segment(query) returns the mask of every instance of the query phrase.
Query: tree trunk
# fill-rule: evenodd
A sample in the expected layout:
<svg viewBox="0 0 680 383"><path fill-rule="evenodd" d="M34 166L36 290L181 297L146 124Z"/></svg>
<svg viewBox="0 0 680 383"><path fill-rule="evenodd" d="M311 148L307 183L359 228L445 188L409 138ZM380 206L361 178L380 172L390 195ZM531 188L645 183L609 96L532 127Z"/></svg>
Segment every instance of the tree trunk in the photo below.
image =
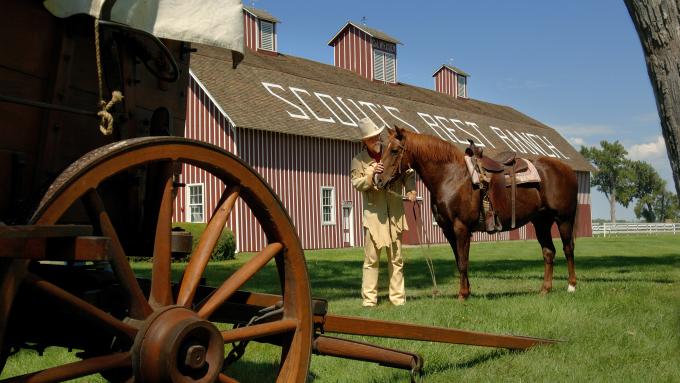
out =
<svg viewBox="0 0 680 383"><path fill-rule="evenodd" d="M642 44L645 55L648 72L654 92L660 117L663 133L670 162L677 194L680 195L680 30L680 0L624 0L632 19Z"/></svg>
<svg viewBox="0 0 680 383"><path fill-rule="evenodd" d="M610 213L611 223L616 223L616 192L614 191L613 190L609 198L610 206Z"/></svg>

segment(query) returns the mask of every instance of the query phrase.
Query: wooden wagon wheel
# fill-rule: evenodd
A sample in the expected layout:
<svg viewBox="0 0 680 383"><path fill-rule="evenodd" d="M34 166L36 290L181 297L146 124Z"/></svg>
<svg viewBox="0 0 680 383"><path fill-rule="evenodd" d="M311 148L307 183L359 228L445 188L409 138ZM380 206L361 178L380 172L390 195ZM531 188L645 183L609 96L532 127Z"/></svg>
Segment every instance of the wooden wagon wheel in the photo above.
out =
<svg viewBox="0 0 680 383"><path fill-rule="evenodd" d="M33 220L35 224L57 224L71 207L80 201L87 207L102 235L112 238L113 257L110 261L114 274L129 298L129 316L121 320L31 273L27 273L24 282L50 299L57 300L118 335L125 347L114 353L95 357L29 374L34 382L53 382L114 370L118 374L122 371L137 382L229 382L236 381L221 372L225 343L262 338L276 338L281 346L281 356L277 382L297 382L306 380L311 356L312 322L309 283L303 252L291 221L277 197L258 174L236 157L210 144L178 138L147 137L118 142L92 151L66 169L50 188L41 203ZM161 172L162 194L154 238L151 283L148 299L136 278L97 188L106 180L121 172L150 165ZM227 186L205 231L187 266L176 294L172 291L171 270L171 223L175 188L173 179L179 164L189 164L207 171L221 179ZM199 283L220 234L238 197L244 201L259 221L268 241L268 245L227 278L222 285L201 301L196 296ZM268 321L221 332L210 320L211 315L245 283L271 260L275 259L283 297L279 315ZM26 260L13 261L26 265Z"/></svg>

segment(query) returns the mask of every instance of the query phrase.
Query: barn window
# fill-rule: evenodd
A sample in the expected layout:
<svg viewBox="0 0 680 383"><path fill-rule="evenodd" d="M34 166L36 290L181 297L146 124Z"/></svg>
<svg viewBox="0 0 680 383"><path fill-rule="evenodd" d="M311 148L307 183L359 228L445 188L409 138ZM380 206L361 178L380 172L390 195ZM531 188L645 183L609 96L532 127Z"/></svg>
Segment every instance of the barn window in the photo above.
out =
<svg viewBox="0 0 680 383"><path fill-rule="evenodd" d="M374 48L374 79L376 80L394 83L396 82L396 60L394 54L385 52Z"/></svg>
<svg viewBox="0 0 680 383"><path fill-rule="evenodd" d="M187 222L205 222L204 217L204 184L187 184L187 201L188 213Z"/></svg>
<svg viewBox="0 0 680 383"><path fill-rule="evenodd" d="M394 54L388 53L384 53L385 57L385 82L396 83L396 62Z"/></svg>
<svg viewBox="0 0 680 383"><path fill-rule="evenodd" d="M274 24L267 21L261 20L259 21L260 27L260 48L265 50L274 51Z"/></svg>
<svg viewBox="0 0 680 383"><path fill-rule="evenodd" d="M460 97L466 98L467 96L467 88L466 90L467 77L465 76L457 75L457 96Z"/></svg>
<svg viewBox="0 0 680 383"><path fill-rule="evenodd" d="M334 187L321 187L321 205L322 225L335 225L335 192Z"/></svg>
<svg viewBox="0 0 680 383"><path fill-rule="evenodd" d="M375 49L374 52L374 78L375 80L384 81L384 55L382 51Z"/></svg>

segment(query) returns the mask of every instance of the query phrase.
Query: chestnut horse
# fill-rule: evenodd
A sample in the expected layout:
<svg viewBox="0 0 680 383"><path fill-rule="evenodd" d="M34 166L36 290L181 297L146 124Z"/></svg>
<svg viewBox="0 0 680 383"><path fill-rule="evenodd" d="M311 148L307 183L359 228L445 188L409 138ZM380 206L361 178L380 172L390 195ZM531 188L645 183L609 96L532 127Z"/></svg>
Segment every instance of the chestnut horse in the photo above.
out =
<svg viewBox="0 0 680 383"><path fill-rule="evenodd" d="M376 186L382 188L398 177L403 170L414 168L431 194L432 210L438 224L453 249L460 277L458 299L463 300L469 296L468 264L471 234L479 228L482 194L479 188L474 186L464 160L464 153L454 145L436 137L410 132L395 126L395 130L389 130L388 142L383 144L382 159L384 171L376 177ZM516 221L518 227L530 222L534 225L538 241L542 249L545 267L541 293L548 293L552 287L554 257L556 252L551 236L553 222L557 223L568 265L568 292L575 292L576 280L574 265L574 241L573 234L577 204L577 181L574 171L565 164L556 159L548 157L540 157L532 161L541 178L541 182L516 185ZM510 211L496 211L504 231L509 230L512 217ZM510 187L505 191L510 199Z"/></svg>

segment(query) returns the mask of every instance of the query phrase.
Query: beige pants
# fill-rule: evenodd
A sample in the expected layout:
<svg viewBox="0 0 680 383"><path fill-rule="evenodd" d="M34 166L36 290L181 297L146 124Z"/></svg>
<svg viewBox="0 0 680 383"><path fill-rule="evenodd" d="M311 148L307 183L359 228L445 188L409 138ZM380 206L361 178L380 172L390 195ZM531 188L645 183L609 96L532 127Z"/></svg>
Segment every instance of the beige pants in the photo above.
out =
<svg viewBox="0 0 680 383"><path fill-rule="evenodd" d="M379 261L381 249L377 248L368 229L365 229L365 255L363 267L362 290L363 306L373 306L377 304L377 292L379 273ZM385 247L388 260L388 273L390 281L389 286L389 298L393 305L401 305L405 303L405 294L403 274L403 260L401 254L401 232L390 247Z"/></svg>

